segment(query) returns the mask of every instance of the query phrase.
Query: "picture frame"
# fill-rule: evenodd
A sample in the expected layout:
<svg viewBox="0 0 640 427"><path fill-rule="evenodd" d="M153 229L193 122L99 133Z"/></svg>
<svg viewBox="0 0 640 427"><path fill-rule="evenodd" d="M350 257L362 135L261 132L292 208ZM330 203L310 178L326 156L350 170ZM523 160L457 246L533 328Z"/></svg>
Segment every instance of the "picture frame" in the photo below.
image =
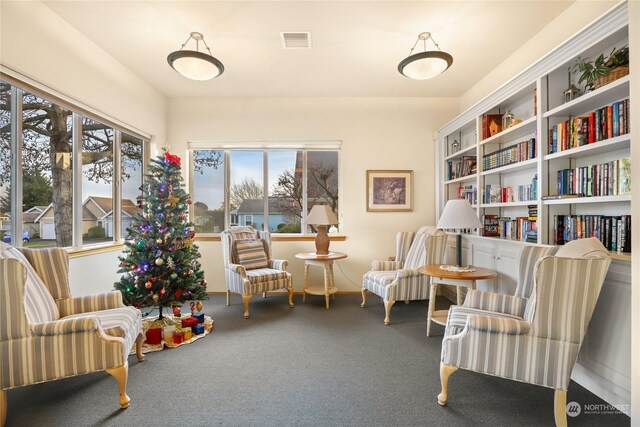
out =
<svg viewBox="0 0 640 427"><path fill-rule="evenodd" d="M413 170L366 170L367 190L367 212L409 212L413 211Z"/></svg>

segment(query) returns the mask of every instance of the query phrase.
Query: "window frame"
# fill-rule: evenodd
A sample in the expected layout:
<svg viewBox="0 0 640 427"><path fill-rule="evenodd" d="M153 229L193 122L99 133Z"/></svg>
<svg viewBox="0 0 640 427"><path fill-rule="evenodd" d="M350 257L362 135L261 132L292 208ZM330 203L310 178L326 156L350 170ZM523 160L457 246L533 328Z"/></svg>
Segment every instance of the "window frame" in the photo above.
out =
<svg viewBox="0 0 640 427"><path fill-rule="evenodd" d="M72 223L72 246L60 247L72 254L94 253L102 250L112 250L122 247L124 241L121 230L121 166L121 140L123 133L140 139L142 143L141 176L143 180L150 154L150 142L151 136L119 121L106 114L97 111L44 85L27 78L18 78L3 67L0 71L0 79L11 86L11 131L10 138L12 155L10 160L11 172L10 182L11 188L11 236L22 236L23 169L22 164L23 134L22 130L23 114L22 107L25 93L29 93L72 112L72 165L72 210L73 214ZM83 244L82 231L82 120L84 116L114 129L112 191L113 235L111 242ZM22 239L12 239L12 247L23 247Z"/></svg>
<svg viewBox="0 0 640 427"><path fill-rule="evenodd" d="M303 189L303 206L307 206L308 202L307 193L308 188L307 171L307 158L308 152L324 151L337 152L338 162L337 166L338 172L338 200L342 198L342 186L340 178L341 173L341 150L342 140L323 140L319 141L268 141L252 142L248 141L232 142L188 141L189 165L187 169L189 190L190 194L194 195L194 152L202 150L220 151L224 153L224 229L229 229L231 216L230 207L230 197L229 193L231 168L230 155L232 151L263 151L263 184L264 206L263 215L264 219L261 231L268 231L268 199L269 195L268 180L268 158L270 152L279 151L302 151L303 157L302 183ZM305 240L316 235L316 233L307 232L306 220L308 212L303 211L301 221L301 233L271 233L273 240L294 240L298 239ZM197 232L201 240L218 240L221 233L209 232ZM336 235L332 234L332 239L336 237L340 240L344 240L344 233L341 221ZM194 208L191 204L189 211L190 221L194 223Z"/></svg>

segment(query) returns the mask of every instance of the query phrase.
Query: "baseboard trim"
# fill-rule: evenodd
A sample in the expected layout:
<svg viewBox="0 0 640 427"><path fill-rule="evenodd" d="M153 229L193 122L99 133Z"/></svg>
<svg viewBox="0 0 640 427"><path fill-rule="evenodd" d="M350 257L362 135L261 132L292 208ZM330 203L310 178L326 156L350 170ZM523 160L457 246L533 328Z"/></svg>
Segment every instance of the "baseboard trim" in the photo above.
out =
<svg viewBox="0 0 640 427"><path fill-rule="evenodd" d="M629 392L622 389L610 381L591 371L578 363L575 363L572 373L571 378L573 380L611 405L615 406L619 410L628 416L631 416L630 397ZM616 392L616 389L625 394L626 396ZM577 402L583 404L588 404L593 402ZM568 398L570 399L570 389Z"/></svg>

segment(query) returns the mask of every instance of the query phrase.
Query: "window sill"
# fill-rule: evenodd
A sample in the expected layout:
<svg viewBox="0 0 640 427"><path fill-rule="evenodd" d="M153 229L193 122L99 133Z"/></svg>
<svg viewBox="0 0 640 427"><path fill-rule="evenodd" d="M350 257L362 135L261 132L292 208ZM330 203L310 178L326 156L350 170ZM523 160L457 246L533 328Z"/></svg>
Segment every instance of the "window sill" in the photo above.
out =
<svg viewBox="0 0 640 427"><path fill-rule="evenodd" d="M315 241L316 237L315 235L285 235L271 234L272 241ZM219 235L218 235L208 234L210 235L195 236L195 242L218 241L222 240ZM330 241L345 241L347 237L344 235L329 235Z"/></svg>
<svg viewBox="0 0 640 427"><path fill-rule="evenodd" d="M124 244L120 243L110 243L108 244L89 246L77 249L75 248L67 250L69 258L70 259L78 258L97 254L115 251L120 251L124 249Z"/></svg>

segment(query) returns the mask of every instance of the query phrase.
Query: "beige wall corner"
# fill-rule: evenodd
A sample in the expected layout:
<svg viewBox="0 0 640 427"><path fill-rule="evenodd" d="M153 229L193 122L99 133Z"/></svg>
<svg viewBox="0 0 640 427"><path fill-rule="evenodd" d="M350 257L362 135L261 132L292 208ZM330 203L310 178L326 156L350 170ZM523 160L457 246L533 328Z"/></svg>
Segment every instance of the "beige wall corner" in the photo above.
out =
<svg viewBox="0 0 640 427"><path fill-rule="evenodd" d="M565 41L590 24L620 2L616 1L587 1L581 0L576 2L559 15L527 42L521 46L510 56L500 64L496 64L495 68L468 91L460 97L459 113L466 110L538 60L546 55ZM499 40L496 40L496 48L500 47Z"/></svg>

